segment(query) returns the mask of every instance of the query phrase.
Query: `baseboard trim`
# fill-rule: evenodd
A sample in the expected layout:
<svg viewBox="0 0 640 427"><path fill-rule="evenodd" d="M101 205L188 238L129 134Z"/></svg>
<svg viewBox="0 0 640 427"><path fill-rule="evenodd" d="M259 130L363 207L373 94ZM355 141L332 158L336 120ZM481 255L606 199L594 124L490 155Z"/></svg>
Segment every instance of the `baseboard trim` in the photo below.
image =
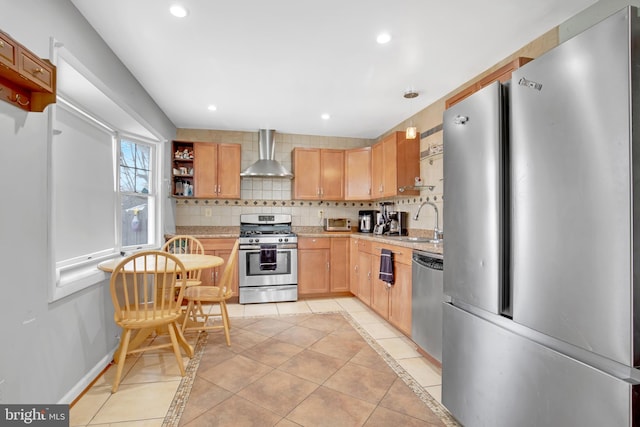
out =
<svg viewBox="0 0 640 427"><path fill-rule="evenodd" d="M71 406L76 403L101 375L106 369L113 359L113 356L117 348L117 345L106 355L75 384L58 402L58 404L68 404Z"/></svg>

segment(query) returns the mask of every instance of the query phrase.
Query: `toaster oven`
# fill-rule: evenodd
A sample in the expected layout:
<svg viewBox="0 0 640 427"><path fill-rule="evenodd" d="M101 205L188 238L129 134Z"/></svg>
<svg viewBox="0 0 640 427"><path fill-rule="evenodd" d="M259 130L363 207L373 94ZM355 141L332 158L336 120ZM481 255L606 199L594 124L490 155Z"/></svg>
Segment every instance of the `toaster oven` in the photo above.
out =
<svg viewBox="0 0 640 427"><path fill-rule="evenodd" d="M351 231L351 220L347 218L325 218L323 223L323 227L325 231Z"/></svg>

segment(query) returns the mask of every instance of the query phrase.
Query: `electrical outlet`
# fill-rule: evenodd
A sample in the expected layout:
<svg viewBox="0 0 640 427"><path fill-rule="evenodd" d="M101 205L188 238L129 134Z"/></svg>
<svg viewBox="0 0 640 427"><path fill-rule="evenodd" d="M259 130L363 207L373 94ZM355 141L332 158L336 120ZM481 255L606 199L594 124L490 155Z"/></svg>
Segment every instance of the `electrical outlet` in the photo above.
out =
<svg viewBox="0 0 640 427"><path fill-rule="evenodd" d="M323 218L323 210L318 210L318 218Z"/></svg>
<svg viewBox="0 0 640 427"><path fill-rule="evenodd" d="M206 208L205 209L205 217L211 217L212 215L212 208L208 207Z"/></svg>

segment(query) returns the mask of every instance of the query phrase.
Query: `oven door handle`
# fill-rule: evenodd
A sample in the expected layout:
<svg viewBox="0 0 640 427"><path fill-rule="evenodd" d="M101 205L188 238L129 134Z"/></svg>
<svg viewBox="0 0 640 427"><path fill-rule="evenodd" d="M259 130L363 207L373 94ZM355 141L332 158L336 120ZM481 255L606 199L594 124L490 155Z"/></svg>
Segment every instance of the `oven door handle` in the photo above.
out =
<svg viewBox="0 0 640 427"><path fill-rule="evenodd" d="M247 244L249 245L241 245L239 248L240 251L247 251L251 250L253 251L257 250L259 251L260 250L262 245L259 244L255 245ZM276 250L293 249L297 249L297 244L295 243L288 243L290 244L284 243L286 244L276 244ZM272 245L270 244L264 244L267 245Z"/></svg>

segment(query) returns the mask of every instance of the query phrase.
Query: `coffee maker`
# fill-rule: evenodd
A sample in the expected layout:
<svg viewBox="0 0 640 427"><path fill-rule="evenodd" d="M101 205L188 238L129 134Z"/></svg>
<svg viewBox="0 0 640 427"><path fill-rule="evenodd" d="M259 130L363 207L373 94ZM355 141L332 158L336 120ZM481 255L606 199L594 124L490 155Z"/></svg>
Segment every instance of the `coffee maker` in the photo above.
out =
<svg viewBox="0 0 640 427"><path fill-rule="evenodd" d="M377 216L378 211L374 210L361 210L358 217L359 221L358 222L358 232L365 233L373 233L376 222Z"/></svg>
<svg viewBox="0 0 640 427"><path fill-rule="evenodd" d="M408 228L407 230L408 223L408 216L407 212L397 211L392 211L388 213L389 219L389 226L388 235L408 235Z"/></svg>

